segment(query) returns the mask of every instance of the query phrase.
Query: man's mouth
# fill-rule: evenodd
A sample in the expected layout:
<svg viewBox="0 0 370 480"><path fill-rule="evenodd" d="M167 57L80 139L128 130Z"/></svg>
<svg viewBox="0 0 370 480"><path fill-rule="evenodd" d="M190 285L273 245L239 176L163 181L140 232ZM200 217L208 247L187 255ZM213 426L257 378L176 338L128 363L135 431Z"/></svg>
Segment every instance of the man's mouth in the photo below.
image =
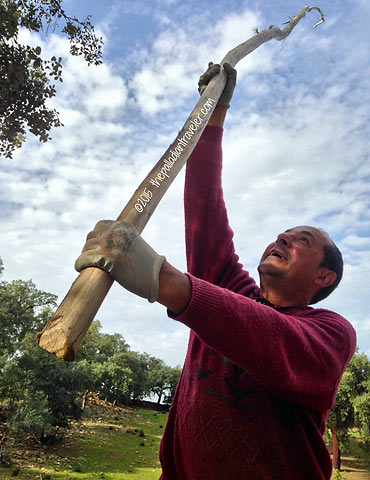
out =
<svg viewBox="0 0 370 480"><path fill-rule="evenodd" d="M271 256L276 257L283 260L286 260L286 258L280 250L274 249L269 253L268 257L269 256Z"/></svg>

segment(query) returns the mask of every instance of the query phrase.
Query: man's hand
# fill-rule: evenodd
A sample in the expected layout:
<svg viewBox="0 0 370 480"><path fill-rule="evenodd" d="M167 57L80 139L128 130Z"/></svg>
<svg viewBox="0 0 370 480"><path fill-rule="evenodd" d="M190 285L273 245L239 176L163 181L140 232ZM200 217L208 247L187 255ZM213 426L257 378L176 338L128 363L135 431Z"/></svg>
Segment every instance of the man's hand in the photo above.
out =
<svg viewBox="0 0 370 480"><path fill-rule="evenodd" d="M116 281L129 291L147 299L151 302L156 302L158 295L159 273L166 257L157 254L143 239L133 225L128 222L103 220L97 223L93 231L88 234L86 243L81 254L76 261L75 267L78 272L87 267L95 267L105 270Z"/></svg>
<svg viewBox="0 0 370 480"><path fill-rule="evenodd" d="M228 76L227 82L220 98L219 99L217 106L229 108L231 99L236 85L237 71L226 62L223 66ZM198 90L201 95L212 78L219 73L221 69L220 65L209 62L207 70L200 76L198 84Z"/></svg>

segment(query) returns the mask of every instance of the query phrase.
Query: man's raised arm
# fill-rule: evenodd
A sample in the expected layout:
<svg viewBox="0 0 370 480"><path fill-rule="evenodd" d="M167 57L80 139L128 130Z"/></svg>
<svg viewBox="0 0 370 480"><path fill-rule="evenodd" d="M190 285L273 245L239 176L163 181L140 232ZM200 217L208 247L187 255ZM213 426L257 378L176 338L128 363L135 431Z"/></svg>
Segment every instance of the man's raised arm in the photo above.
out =
<svg viewBox="0 0 370 480"><path fill-rule="evenodd" d="M236 82L236 71L226 63L224 67L228 75L226 86L203 134L187 163L186 168L185 191L184 195L185 213L186 246L188 271L195 276L216 284L223 285L223 276L236 275L235 269L241 269L241 265L236 264L238 259L234 252L233 233L229 226L221 183L222 163L222 150L221 146L224 120L232 97ZM200 77L199 88L200 94L212 77L219 72L221 66L210 63L206 72ZM227 270L232 268L232 272Z"/></svg>

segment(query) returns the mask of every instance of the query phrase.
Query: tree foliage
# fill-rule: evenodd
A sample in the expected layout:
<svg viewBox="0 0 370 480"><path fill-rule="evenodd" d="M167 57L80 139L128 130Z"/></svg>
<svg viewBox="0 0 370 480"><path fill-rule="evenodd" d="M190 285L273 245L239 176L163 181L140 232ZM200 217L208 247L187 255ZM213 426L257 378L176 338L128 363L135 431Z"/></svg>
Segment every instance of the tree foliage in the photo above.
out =
<svg viewBox="0 0 370 480"><path fill-rule="evenodd" d="M127 404L154 394L158 396L158 401L171 399L181 370L169 367L161 360L144 353L133 352L120 334L108 334L101 331L102 327L99 321L93 322L79 351L75 362L67 363L39 348L35 339L36 333L43 327L56 305L57 297L50 293L38 290L32 281L15 280L11 282L0 281L0 403L7 413L7 427L9 435L33 435L40 441L47 442L61 435L71 419L78 419L82 411L82 398L88 392L98 392L103 399L120 404ZM0 261L0 273L3 266Z"/></svg>
<svg viewBox="0 0 370 480"><path fill-rule="evenodd" d="M0 365L15 353L19 348L22 341L27 333L31 331L36 331L41 328L50 314L51 311L56 305L57 296L49 293L38 290L32 281L15 280L11 282L0 282Z"/></svg>
<svg viewBox="0 0 370 480"><path fill-rule="evenodd" d="M42 58L41 46L34 47L19 43L18 39L19 29L24 28L33 32L38 32L42 31L46 34L57 29L67 36L70 42L70 54L75 55L82 55L88 63L97 65L101 63L102 39L96 37L89 15L83 22L74 17L68 16L62 7L62 0L0 0L0 155L11 158L15 149L21 146L25 139L26 128L43 142L50 139L49 133L52 127L57 127L61 125L57 111L46 106L47 99L54 97L56 93L54 81L62 81L62 58L53 56L49 59Z"/></svg>
<svg viewBox="0 0 370 480"><path fill-rule="evenodd" d="M15 280L11 282L0 281L0 401L7 407L8 415L7 422L9 433L35 433L40 439L54 428L65 427L69 419L78 417L80 409L75 399L82 386L83 381L88 381L76 368L72 368L41 350L37 345L35 339L36 332L43 326L56 305L57 296L38 290L32 281Z"/></svg>
<svg viewBox="0 0 370 480"><path fill-rule="evenodd" d="M77 354L76 362L85 362L85 368L90 369L94 378L94 383L91 387L92 390L100 392L101 396L111 402L124 403L142 399L152 395L157 396L159 403L163 402L167 404L171 403L181 371L179 367L174 368L166 365L162 360L143 353L131 351L129 346L120 334L111 334L101 333L101 323L97 320L92 323L82 344Z"/></svg>
<svg viewBox="0 0 370 480"><path fill-rule="evenodd" d="M331 432L334 445L338 440L338 447L337 451L333 451L334 464L334 468L340 469L340 449L344 450L348 447L349 434L349 430L354 427L358 428L365 448L369 449L370 445L370 362L365 354L355 353L344 374L340 383L336 397L336 403L329 413L328 418L328 427Z"/></svg>
<svg viewBox="0 0 370 480"><path fill-rule="evenodd" d="M18 435L19 433L26 434L35 434L40 438L45 436L45 432L49 431L52 421L51 414L47 400L41 392L31 392L28 390L23 391L23 397L21 402L13 407L11 410L7 420L7 425L9 433L14 436Z"/></svg>
<svg viewBox="0 0 370 480"><path fill-rule="evenodd" d="M152 357L149 364L149 380L151 393L157 396L157 402L158 404L162 402L169 405L172 402L181 372L180 367L173 368L166 365L163 360Z"/></svg>

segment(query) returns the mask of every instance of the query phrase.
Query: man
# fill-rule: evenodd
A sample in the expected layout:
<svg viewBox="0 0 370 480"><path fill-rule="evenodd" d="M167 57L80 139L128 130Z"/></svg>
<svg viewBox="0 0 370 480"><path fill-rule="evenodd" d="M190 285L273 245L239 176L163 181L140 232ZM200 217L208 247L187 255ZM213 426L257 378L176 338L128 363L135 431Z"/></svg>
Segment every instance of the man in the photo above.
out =
<svg viewBox="0 0 370 480"><path fill-rule="evenodd" d="M238 262L227 217L221 185L221 149L222 127L236 81L236 71L225 63L228 80L222 96L196 148L188 161L185 188L185 220L188 275L179 271L154 252L132 225L125 222L103 221L90 233L82 254L76 262L77 270L90 266L97 266L104 269L125 288L152 301L157 301L167 307L169 316L191 328L187 356L161 444L162 480L328 480L332 474L330 456L322 437L328 410L333 406L339 381L355 349L355 331L345 319L332 311L307 307L328 295L340 281L343 266L340 252L324 232L314 227L298 226L284 231L266 249L259 264L260 288ZM200 81L201 88L220 70L219 66L211 65Z"/></svg>

